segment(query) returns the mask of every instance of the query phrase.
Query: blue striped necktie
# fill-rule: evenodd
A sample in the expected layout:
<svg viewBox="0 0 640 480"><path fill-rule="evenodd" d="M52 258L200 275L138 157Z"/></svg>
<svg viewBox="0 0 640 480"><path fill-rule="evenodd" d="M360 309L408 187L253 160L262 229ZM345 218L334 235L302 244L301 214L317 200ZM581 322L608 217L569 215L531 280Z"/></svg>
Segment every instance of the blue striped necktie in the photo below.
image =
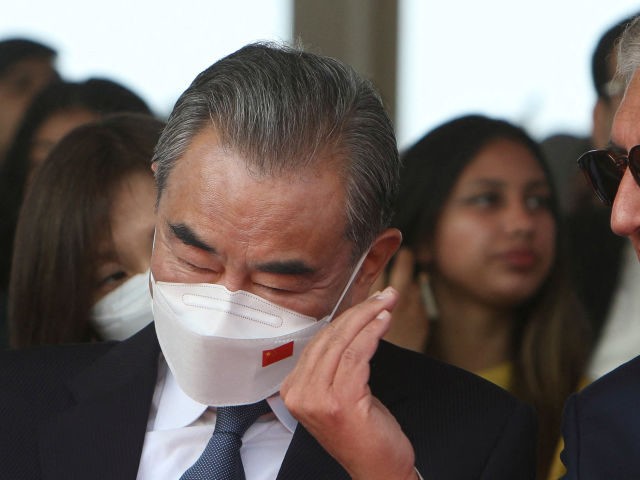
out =
<svg viewBox="0 0 640 480"><path fill-rule="evenodd" d="M256 421L258 417L269 412L270 408L265 399L260 402L249 405L222 407L217 408L215 429L204 451L195 463L181 475L180 480L244 480L245 476L240 455L240 448L242 444L242 437L248 428Z"/></svg>

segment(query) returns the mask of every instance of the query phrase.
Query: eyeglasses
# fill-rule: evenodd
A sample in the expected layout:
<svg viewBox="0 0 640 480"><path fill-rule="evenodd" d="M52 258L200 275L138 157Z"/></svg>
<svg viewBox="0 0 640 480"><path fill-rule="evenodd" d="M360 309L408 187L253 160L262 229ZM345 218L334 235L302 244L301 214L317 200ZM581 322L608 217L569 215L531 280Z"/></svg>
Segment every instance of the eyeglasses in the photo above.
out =
<svg viewBox="0 0 640 480"><path fill-rule="evenodd" d="M584 153L577 161L578 165L582 170L591 186L600 200L606 205L611 206L614 200L621 180L627 167L628 166L637 184L640 186L640 145L635 145L627 154L616 152L609 150L594 150Z"/></svg>

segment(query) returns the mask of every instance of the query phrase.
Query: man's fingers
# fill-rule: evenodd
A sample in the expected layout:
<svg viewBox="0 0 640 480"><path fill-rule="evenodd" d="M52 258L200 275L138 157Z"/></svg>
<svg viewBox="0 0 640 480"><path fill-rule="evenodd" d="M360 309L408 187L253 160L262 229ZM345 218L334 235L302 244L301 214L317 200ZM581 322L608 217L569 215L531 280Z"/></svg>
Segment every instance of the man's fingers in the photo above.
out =
<svg viewBox="0 0 640 480"><path fill-rule="evenodd" d="M348 397L363 391L363 387L368 383L370 371L369 363L376 350L380 340L388 330L391 322L391 313L387 310L383 310L359 332L342 353L333 380L334 389L337 395Z"/></svg>
<svg viewBox="0 0 640 480"><path fill-rule="evenodd" d="M334 380L335 373L344 351L367 324L375 320L382 311L393 309L397 300L398 294L393 288L387 288L383 292L375 294L363 302L345 311L329 325L318 333L302 354L293 374L297 376L305 376L309 378L313 375L314 381L318 382L323 385L331 385Z"/></svg>

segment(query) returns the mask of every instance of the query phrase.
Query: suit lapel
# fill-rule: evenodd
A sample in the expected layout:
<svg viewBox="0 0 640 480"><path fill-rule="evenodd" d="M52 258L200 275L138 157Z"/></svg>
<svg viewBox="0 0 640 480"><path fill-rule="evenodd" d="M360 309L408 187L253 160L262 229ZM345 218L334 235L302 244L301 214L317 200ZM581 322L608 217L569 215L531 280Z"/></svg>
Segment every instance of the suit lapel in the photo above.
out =
<svg viewBox="0 0 640 480"><path fill-rule="evenodd" d="M277 480L292 480L296 479L315 480L338 480L343 479L347 480L350 478L346 472L318 443L301 424L298 424L290 445L288 449L277 477Z"/></svg>
<svg viewBox="0 0 640 480"><path fill-rule="evenodd" d="M90 478L94 479L135 478L143 445L149 411L156 381L159 348L152 324L137 335L126 341L116 345L70 382L68 386L72 396L72 406L45 424L40 432L40 446L42 469L46 479Z"/></svg>
<svg viewBox="0 0 640 480"><path fill-rule="evenodd" d="M407 375L409 372L407 371L406 356L402 363L398 361L398 354L399 348L385 341L381 341L375 354L370 363L371 370L369 384L373 395L393 412L395 406L403 402L410 394L406 387L412 384Z"/></svg>
<svg viewBox="0 0 640 480"><path fill-rule="evenodd" d="M144 440L149 411L156 382L159 349L153 323L131 339L116 345L70 382L68 386L72 400L69 408L53 418L40 429L40 459L44 478L49 480L82 478L101 479L124 479L136 477ZM340 480L350 478L346 472L299 423L284 459L277 479ZM386 379L390 378L388 361L381 361L388 347L382 342L371 363L372 369L370 385L375 396L389 407L407 394L397 389L397 383L389 384Z"/></svg>

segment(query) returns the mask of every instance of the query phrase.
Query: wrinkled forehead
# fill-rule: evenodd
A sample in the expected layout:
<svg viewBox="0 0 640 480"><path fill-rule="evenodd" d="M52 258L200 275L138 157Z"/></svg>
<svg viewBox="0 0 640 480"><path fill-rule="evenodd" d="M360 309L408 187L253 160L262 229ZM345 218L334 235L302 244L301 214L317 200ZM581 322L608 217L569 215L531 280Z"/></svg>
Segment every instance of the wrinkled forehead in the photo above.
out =
<svg viewBox="0 0 640 480"><path fill-rule="evenodd" d="M154 164L160 189L160 197L165 187L172 182L171 178L176 167L190 161L195 157L211 159L209 153L214 152L216 156L225 155L234 160L234 168L241 169L254 178L282 177L291 179L307 177L323 170L332 170L346 181L349 174L349 153L337 138L321 143L306 143L292 140L290 144L273 145L266 137L258 142L243 143L242 138L236 138L231 134L221 130L213 124L207 124L198 128L193 134L165 150L174 150L172 155L156 155Z"/></svg>
<svg viewBox="0 0 640 480"><path fill-rule="evenodd" d="M201 159L205 161L199 166L204 169L208 162L216 161L224 157L226 161L226 167L241 171L255 179L280 178L293 179L319 175L326 171L330 171L340 174L345 164L345 156L335 144L300 146L296 149L274 149L272 145L250 144L244 144L226 134L219 132L214 126L199 129L192 137L183 152L176 160L176 164L191 162L195 159Z"/></svg>
<svg viewBox="0 0 640 480"><path fill-rule="evenodd" d="M291 207L297 206L299 212L345 206L345 186L337 166L340 162L333 159L320 157L314 161L307 163L293 162L288 165L287 158L274 165L265 164L258 159L249 159L239 151L222 143L214 129L207 129L200 132L193 138L181 157L177 159L167 180L166 189L168 197L174 202L203 207L207 204L218 205L224 203L227 207L248 209L250 205L275 214L277 208L289 203Z"/></svg>

